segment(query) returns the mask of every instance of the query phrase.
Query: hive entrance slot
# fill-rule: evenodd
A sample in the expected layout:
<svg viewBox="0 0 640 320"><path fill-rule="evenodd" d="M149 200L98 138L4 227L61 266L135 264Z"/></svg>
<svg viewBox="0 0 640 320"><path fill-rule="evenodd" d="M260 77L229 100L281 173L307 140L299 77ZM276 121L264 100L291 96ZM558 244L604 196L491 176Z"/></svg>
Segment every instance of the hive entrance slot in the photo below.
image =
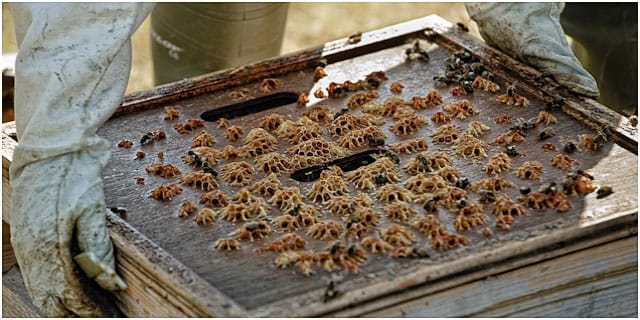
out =
<svg viewBox="0 0 640 320"><path fill-rule="evenodd" d="M381 149L375 149L362 152L346 157L327 162L323 164L313 166L298 170L291 174L292 179L302 182L310 182L319 178L322 171L333 166L338 166L345 172L351 171L363 166L373 163L376 159L373 155L379 155L388 156L395 160L397 156L395 154L387 150Z"/></svg>
<svg viewBox="0 0 640 320"><path fill-rule="evenodd" d="M263 111L293 103L296 103L298 98L298 94L293 92L279 92L274 94L273 94L233 104L212 110L207 111L201 114L201 118L206 121L216 121L221 118L231 119Z"/></svg>

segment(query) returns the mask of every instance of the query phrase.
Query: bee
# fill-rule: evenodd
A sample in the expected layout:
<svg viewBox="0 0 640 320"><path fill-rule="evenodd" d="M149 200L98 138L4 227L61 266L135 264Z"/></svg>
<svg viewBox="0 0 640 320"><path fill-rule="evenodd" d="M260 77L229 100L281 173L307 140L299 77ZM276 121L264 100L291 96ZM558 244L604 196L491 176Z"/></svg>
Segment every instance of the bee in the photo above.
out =
<svg viewBox="0 0 640 320"><path fill-rule="evenodd" d="M202 166L203 164L202 160L201 159L198 154L191 150L190 149L187 153L191 158L194 164L195 162L196 166Z"/></svg>
<svg viewBox="0 0 640 320"><path fill-rule="evenodd" d="M468 201L466 199L462 198L462 199L457 200L455 204L456 206L456 208L461 209L469 205Z"/></svg>
<svg viewBox="0 0 640 320"><path fill-rule="evenodd" d="M356 209L358 205L358 203L354 201L353 201L349 204L348 208L348 212L351 213L353 213Z"/></svg>
<svg viewBox="0 0 640 320"><path fill-rule="evenodd" d="M478 62L474 62L469 65L470 68L474 73L482 75L482 73L486 71L486 67L482 64Z"/></svg>
<svg viewBox="0 0 640 320"><path fill-rule="evenodd" d="M560 108L563 103L564 103L565 99L564 97L560 96L555 96L553 97L552 97L551 101L548 102L546 106L548 111L555 109Z"/></svg>
<svg viewBox="0 0 640 320"><path fill-rule="evenodd" d="M461 50L453 53L454 57L459 58L461 61L466 62L470 62L475 59L474 58L469 51Z"/></svg>
<svg viewBox="0 0 640 320"><path fill-rule="evenodd" d="M396 258L428 258L429 256L425 250L419 247L415 246L411 247L412 246L401 246L394 249L391 255Z"/></svg>
<svg viewBox="0 0 640 320"><path fill-rule="evenodd" d="M495 78L494 74L486 70L482 72L481 71L481 76L490 81L495 82Z"/></svg>
<svg viewBox="0 0 640 320"><path fill-rule="evenodd" d="M606 197L613 193L612 187L608 186L602 186L597 190L597 194L596 198L599 199Z"/></svg>
<svg viewBox="0 0 640 320"><path fill-rule="evenodd" d="M335 298L339 295L339 291L335 290L334 280L331 280L328 285L323 296L323 302L326 303L331 300Z"/></svg>
<svg viewBox="0 0 640 320"><path fill-rule="evenodd" d="M419 162L424 166L426 167L430 164L429 163L428 159L421 154L417 154L415 159Z"/></svg>
<svg viewBox="0 0 640 320"><path fill-rule="evenodd" d="M336 98L341 96L347 92L348 90L340 84L334 83L332 81L327 89L328 95L333 98Z"/></svg>
<svg viewBox="0 0 640 320"><path fill-rule="evenodd" d="M385 140L381 138L370 138L368 141L368 145L371 146L384 146L385 144Z"/></svg>
<svg viewBox="0 0 640 320"><path fill-rule="evenodd" d="M136 159L141 159L145 157L145 153L142 151L137 151L136 154Z"/></svg>
<svg viewBox="0 0 640 320"><path fill-rule="evenodd" d="M459 22L456 24L459 29L464 32L469 32L469 30L467 26L461 22Z"/></svg>
<svg viewBox="0 0 640 320"><path fill-rule="evenodd" d="M349 109L347 108L342 108L342 109L334 114L333 119L334 120L338 118L340 116L348 113Z"/></svg>
<svg viewBox="0 0 640 320"><path fill-rule="evenodd" d="M213 175L215 177L217 177L218 173L214 169L209 166L208 162L204 162L202 165L202 169L205 173L209 173Z"/></svg>
<svg viewBox="0 0 640 320"><path fill-rule="evenodd" d="M510 130L517 131L523 136L527 136L528 130L531 129L535 129L537 125L534 121L526 121L522 122L522 119L517 119L519 120L519 124L515 125L510 128Z"/></svg>
<svg viewBox="0 0 640 320"><path fill-rule="evenodd" d="M437 209L438 202L440 199L440 197L438 196L433 196L432 198L425 202L424 206L422 207L428 212L435 212Z"/></svg>
<svg viewBox="0 0 640 320"><path fill-rule="evenodd" d="M407 58L411 58L414 54L417 54L420 59L426 62L429 62L430 58L428 54L425 50L421 48L419 40L416 40L411 48L407 48L405 51Z"/></svg>
<svg viewBox="0 0 640 320"><path fill-rule="evenodd" d="M557 191L556 184L555 182L551 182L541 186L539 190L540 193L549 194L555 193Z"/></svg>
<svg viewBox="0 0 640 320"><path fill-rule="evenodd" d="M637 115L632 115L630 116L629 117L629 122L630 124L633 128L637 127L638 123L638 120Z"/></svg>
<svg viewBox="0 0 640 320"><path fill-rule="evenodd" d="M343 243L339 241L335 241L329 248L330 253L333 255L335 255L344 251L344 245Z"/></svg>
<svg viewBox="0 0 640 320"><path fill-rule="evenodd" d="M473 81L476 77L476 76L475 72L471 71L470 71L463 73L463 78L468 81Z"/></svg>
<svg viewBox="0 0 640 320"><path fill-rule="evenodd" d="M323 58L317 61L317 66L322 67L320 68L325 68L328 64L328 63L327 59Z"/></svg>
<svg viewBox="0 0 640 320"><path fill-rule="evenodd" d="M429 27L424 30L424 35L426 40L432 43L436 40L439 34L436 31Z"/></svg>
<svg viewBox="0 0 640 320"><path fill-rule="evenodd" d="M376 175L375 180L376 184L381 185L383 185L387 183L388 182L387 178L384 173L379 173L381 174Z"/></svg>
<svg viewBox="0 0 640 320"><path fill-rule="evenodd" d="M551 131L551 129L550 128L546 128L540 132L539 135L539 139L541 140L545 140L550 138L556 135Z"/></svg>
<svg viewBox="0 0 640 320"><path fill-rule="evenodd" d="M347 43L350 44L355 44L361 41L362 33L360 32L354 34L349 36L347 40Z"/></svg>
<svg viewBox="0 0 640 320"><path fill-rule="evenodd" d="M509 97L514 97L516 88L516 83L515 81L508 86L507 85L506 92Z"/></svg>
<svg viewBox="0 0 640 320"><path fill-rule="evenodd" d="M359 255L359 254L362 249L357 246L356 244L353 244L349 246L347 250L347 255L351 256L355 256Z"/></svg>
<svg viewBox="0 0 640 320"><path fill-rule="evenodd" d="M431 61L430 60L430 57L426 51L422 50L419 53L419 58L424 61L427 62Z"/></svg>
<svg viewBox="0 0 640 320"><path fill-rule="evenodd" d="M245 226L245 230L250 231L260 230L264 230L268 228L268 226L263 222L253 222L249 223Z"/></svg>
<svg viewBox="0 0 640 320"><path fill-rule="evenodd" d="M360 217L354 216L356 217L353 217L347 222L346 227L347 229L351 228L352 225L356 224L361 222L361 221Z"/></svg>
<svg viewBox="0 0 640 320"><path fill-rule="evenodd" d="M455 180L455 186L462 189L466 189L470 184L469 179L466 177L461 177Z"/></svg>
<svg viewBox="0 0 640 320"><path fill-rule="evenodd" d="M513 145L508 145L510 146L506 146L506 154L512 157L518 156L519 154L519 153Z"/></svg>
<svg viewBox="0 0 640 320"><path fill-rule="evenodd" d="M606 136L600 133L598 133L594 138L593 142L597 145L601 144L607 141Z"/></svg>
<svg viewBox="0 0 640 320"><path fill-rule="evenodd" d="M143 145L151 142L154 138L154 136L152 132L146 132L142 137L140 141L140 144Z"/></svg>
<svg viewBox="0 0 640 320"><path fill-rule="evenodd" d="M595 179L594 176L588 173L583 170L577 170L576 173L577 174L584 177L590 179L588 180L593 180Z"/></svg>
<svg viewBox="0 0 640 320"><path fill-rule="evenodd" d="M460 83L461 85L468 94L472 93L474 92L472 84L472 82L467 80L465 81L463 81Z"/></svg>
<svg viewBox="0 0 640 320"><path fill-rule="evenodd" d="M396 154L392 152L386 152L385 155L386 156L390 158L395 164L399 164L400 160L399 156Z"/></svg>
<svg viewBox="0 0 640 320"><path fill-rule="evenodd" d="M480 196L478 201L487 203L488 202L494 202L496 199L495 193L493 191L489 190L479 190L478 192L479 196Z"/></svg>
<svg viewBox="0 0 640 320"><path fill-rule="evenodd" d="M452 80L446 76L442 75L436 75L438 76L434 76L433 79L435 81L442 84L447 85L453 82L452 81Z"/></svg>
<svg viewBox="0 0 640 320"><path fill-rule="evenodd" d="M563 148L564 152L568 153L566 154L571 154L578 150L577 149L576 144L570 141L571 142L567 142Z"/></svg>

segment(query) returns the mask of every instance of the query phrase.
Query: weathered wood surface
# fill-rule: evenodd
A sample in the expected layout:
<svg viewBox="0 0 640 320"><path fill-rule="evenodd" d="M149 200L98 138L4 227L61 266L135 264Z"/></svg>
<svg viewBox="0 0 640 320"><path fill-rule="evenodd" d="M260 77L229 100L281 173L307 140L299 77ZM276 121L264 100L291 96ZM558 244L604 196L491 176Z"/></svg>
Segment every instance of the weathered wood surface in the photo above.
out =
<svg viewBox="0 0 640 320"><path fill-rule="evenodd" d="M6 273L3 273L2 280L2 318L30 318L41 317L42 315L36 307L32 304L28 295L18 268L13 268Z"/></svg>
<svg viewBox="0 0 640 320"><path fill-rule="evenodd" d="M407 86L401 97L407 99L413 95L424 96L433 85L432 77L444 70L440 62L452 52L442 47L430 47L433 63L406 62L403 54L405 46L390 48L361 57L352 55L358 45L344 46L344 39L321 50L312 50L287 57L271 63L211 75L127 97L118 113L101 131L114 145L112 162L104 172L108 206L123 206L128 209L126 223L110 214L110 230L118 252L118 268L130 285L130 289L118 295L123 311L130 316L190 315L195 316L224 315L295 316L322 315L354 305L365 305L374 299L383 300L397 292L448 277L460 277L470 270L492 264L498 265L509 258L591 234L595 239L593 245L612 240L591 232L603 226L619 227L637 219L637 157L611 143L597 153L579 155L580 167L594 174L598 184L614 186L615 193L608 198L595 200L595 195L573 201L574 209L563 215L547 211L527 215L517 221L511 232L501 232L492 227L495 237L487 240L475 230L464 234L470 237L472 244L468 247L442 254L430 250L431 260L393 261L383 257L370 257L358 275L339 275L342 295L328 303L321 302L327 282L334 276L323 271L311 278L277 269L270 263L275 255L257 256L244 253L223 254L210 249L211 243L234 228L221 222L212 227L198 227L192 220L181 221L176 217L179 204L186 198L197 203L196 193L186 188L177 200L161 204L147 198L147 193L163 179L146 176L144 166L157 160L155 153L161 149L165 154L165 162L176 164L186 173L189 169L178 161L193 136L179 137L172 128L173 123L162 122L162 107L173 104L182 105L180 122L199 115L203 111L230 103L228 92L243 87L251 94L259 95L257 80L267 76L277 76L284 81L284 90L312 93L316 87L325 87L329 81L357 80L373 70L385 69L390 79L380 90L382 101L390 95L387 85L397 80ZM127 152L114 147L122 137L137 142L144 132L162 128L170 135L169 140L144 147L148 157L143 161L134 162L135 147ZM477 93L466 97L481 110L480 120L488 124L496 114L508 111L491 99L493 95ZM560 148L565 138L594 131L587 126L558 113L559 124L555 126L561 134L552 141ZM541 181L531 184L533 190L545 182L559 179L563 172L548 165L551 154L524 144L521 149L545 163L546 172ZM469 45L460 33L446 31L447 24L438 18L429 17L416 24L422 27L435 24L438 31L447 33L445 38ZM332 62L327 68L331 77L314 84L312 77L313 64L322 54ZM454 159L454 166L462 168L472 181L480 176L479 170L483 163ZM405 31L405 37L387 37L391 47L421 33L413 26L379 32ZM517 111L523 119L533 118L546 102L532 100L532 106ZM4 173L10 160L3 138L3 211L9 204L4 190L8 185ZM271 112L264 112L248 118L230 121L245 128L255 127L260 117ZM376 39L363 34L362 54L386 47L372 46ZM335 111L343 107L347 99L321 101ZM290 116L302 111L291 105L273 111ZM207 124L207 130L215 134L220 144L226 142L214 124ZM138 175L147 177L147 184L141 187L134 184L133 178ZM489 140L507 128L491 125L494 129L485 140ZM499 83L504 86L511 77L501 70ZM531 263L554 256L536 254L531 259ZM450 98L446 89L441 91L446 102L460 100ZM443 223L451 225L451 217L441 215ZM637 231L627 231L616 235L622 238ZM430 143L430 150L447 150ZM388 134L388 143L395 142L395 135ZM484 46L476 43L471 49L480 50ZM512 190L507 193L514 198L518 190ZM499 146L493 146L490 155L499 150ZM420 133L426 136L433 126ZM524 161L515 160L514 168ZM610 168L629 168L625 171ZM320 102L312 97L312 104ZM427 117L436 110L428 110Z"/></svg>
<svg viewBox="0 0 640 320"><path fill-rule="evenodd" d="M493 266L490 270L480 270L429 284L427 288L417 288L344 310L324 315L331 317L480 317L637 317L637 236L633 236L595 246L591 241L567 245L537 257L527 257ZM19 272L15 269L3 276L3 317L40 317L37 309L30 303ZM431 293L425 295L425 289ZM530 263L537 260L542 262Z"/></svg>
<svg viewBox="0 0 640 320"><path fill-rule="evenodd" d="M8 223L9 219L11 193L11 189L9 179L9 168L15 147L17 146L15 124L14 122L9 122L7 123L3 123L2 128L2 200L2 220Z"/></svg>
<svg viewBox="0 0 640 320"><path fill-rule="evenodd" d="M17 263L10 241L10 229L8 224L3 221L2 224L2 272L3 274L10 270Z"/></svg>
<svg viewBox="0 0 640 320"><path fill-rule="evenodd" d="M596 318L623 317L636 318L638 305L637 235L611 242L510 271L489 276L487 278L421 297L414 297L396 305L361 315L367 317L501 317L577 317Z"/></svg>
<svg viewBox="0 0 640 320"><path fill-rule="evenodd" d="M462 273L454 273L448 276L389 295L380 297L365 304L354 304L326 315L333 317L344 317L363 316L373 314L382 313L408 301L417 301L473 283L480 283L497 275L512 272L531 266L558 260L558 264L572 261L560 258L578 252L583 252L587 256L592 254L586 253L603 244L608 245L622 239L637 235L637 226L633 218L629 217L627 226L610 227L608 222L603 223L595 230L571 241L558 241L547 246L539 246L543 249L528 251L526 247L520 252L500 261L500 263L494 263L487 266L470 269ZM638 253L632 250L626 253L629 265L637 262L632 257ZM449 316L453 317L459 313L464 313L464 310L453 310ZM600 259L594 259L592 263L601 264ZM627 245L626 249L633 249ZM555 238L567 238L561 236ZM520 294L514 292L514 296ZM595 236L606 234L600 237Z"/></svg>

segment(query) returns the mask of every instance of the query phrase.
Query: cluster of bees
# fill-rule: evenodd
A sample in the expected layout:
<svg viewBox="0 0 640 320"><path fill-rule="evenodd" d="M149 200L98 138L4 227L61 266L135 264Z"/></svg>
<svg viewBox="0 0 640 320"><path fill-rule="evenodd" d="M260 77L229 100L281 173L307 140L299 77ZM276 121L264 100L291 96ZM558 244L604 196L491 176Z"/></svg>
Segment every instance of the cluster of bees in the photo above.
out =
<svg viewBox="0 0 640 320"><path fill-rule="evenodd" d="M235 230L214 240L213 248L223 251L241 250L248 242L259 253L275 252L274 265L279 268L295 268L304 275L312 275L316 270L358 272L360 265L372 254L385 254L395 258L429 258L427 247L419 244L419 234L427 238L432 249L441 252L470 244L470 238L463 233L478 229L483 236L490 237L489 215L494 215L496 229L508 230L517 218L532 210L552 209L563 213L571 208L570 197L580 197L595 191L597 187L587 172L571 170L578 162L570 157L577 150L598 150L606 140L606 134L584 134L562 147L562 152L553 157L551 165L567 172L559 183L550 183L533 192L527 187L521 187L517 199L512 199L504 192L517 186L505 178L509 173L522 182L539 180L545 170L543 164L535 160L527 161L517 168L512 168L512 159L522 156L515 145L524 141L534 129L544 126L537 138L542 141L554 136L551 126L558 121L549 111L541 111L533 121L517 123L488 143L481 138L493 128L479 120L480 110L463 97L457 101L444 103L439 89L431 89L423 96L414 96L407 101L399 96L405 86L396 81L388 88L395 96L378 102L380 86L389 78L379 70L356 82L330 83L326 90L316 89L315 97L343 98L352 93L343 109L334 112L322 105L305 108L296 122L274 113L262 118L258 127L248 131L221 118L217 123L229 142L243 142L239 148L229 144L220 150L215 147L219 142L207 131L202 120L192 119L173 125L178 135L195 133L188 150L179 159L194 170L184 173L173 164L155 163L146 168L147 173L178 181L159 185L149 195L159 201L170 201L182 193L182 185L201 192L198 202L184 201L176 215L182 219L190 217L199 225L215 224L222 220L234 225ZM447 58L444 75L434 77L437 85L448 86L452 97L468 95L478 90L497 94L500 89L493 75L468 52L460 51ZM303 188L285 186L281 181L284 174L345 157L366 148L384 148L394 151L375 156L375 161L347 173L337 166L325 166L318 179ZM472 182L453 167L452 156L482 162L486 178ZM507 105L528 106L528 99L516 93L514 86L508 86L504 94L497 95L496 100ZM269 92L282 87L281 80L269 78L260 83L260 91ZM428 62L429 56L415 44L406 55ZM180 117L178 106L165 107L165 121L174 121ZM166 138L166 132L144 135L141 145ZM390 120L387 130L400 138L396 144L387 144L385 131L381 129ZM431 123L437 127L427 136L410 137ZM326 241L326 246L320 249L310 247L307 239ZM451 226L445 225L440 219L447 210L454 218ZM328 75L321 64L314 72L316 81ZM497 124L512 123L511 117L505 114L495 118ZM221 192L221 182L238 190L232 195ZM440 108L429 119L420 114L422 110ZM453 153L429 150L429 144L451 149ZM465 131L451 122L470 120ZM302 93L297 104L304 107L310 100ZM600 188L598 198L612 193L610 188ZM491 155L492 146L505 149ZM276 152L282 143L287 144L283 153ZM409 158L403 165L397 153ZM121 142L118 146L130 148L132 144ZM558 150L548 143L546 150ZM409 177L402 182L403 173Z"/></svg>

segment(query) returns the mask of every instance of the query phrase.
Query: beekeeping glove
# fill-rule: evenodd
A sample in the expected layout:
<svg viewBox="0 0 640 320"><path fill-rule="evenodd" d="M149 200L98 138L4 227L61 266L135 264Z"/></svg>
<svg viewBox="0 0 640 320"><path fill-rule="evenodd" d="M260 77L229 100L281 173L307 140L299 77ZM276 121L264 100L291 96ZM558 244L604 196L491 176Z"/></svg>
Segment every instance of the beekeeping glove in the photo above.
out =
<svg viewBox="0 0 640 320"><path fill-rule="evenodd" d="M126 88L130 69L131 55L130 37L151 9L151 5L131 3L23 3L14 3L11 8L19 47L16 63L15 96L15 111L18 143L10 169L12 192L12 206L10 215L11 241L29 294L33 302L46 316L59 317L72 315L85 316L102 316L99 306L84 293L85 284L79 269L107 290L126 289L126 284L115 274L113 249L105 224L105 208L101 176L101 171L110 157L110 147L106 141L96 135L97 128L108 119L120 102ZM77 247L81 253L74 261L71 247Z"/></svg>
<svg viewBox="0 0 640 320"><path fill-rule="evenodd" d="M596 97L600 94L594 77L586 71L573 53L566 40L564 32L559 21L560 15L564 7L564 3L465 3L469 16L477 23L481 35L488 45L495 47L515 58L531 65L543 72L547 72L553 75L558 82L573 91L586 96Z"/></svg>

